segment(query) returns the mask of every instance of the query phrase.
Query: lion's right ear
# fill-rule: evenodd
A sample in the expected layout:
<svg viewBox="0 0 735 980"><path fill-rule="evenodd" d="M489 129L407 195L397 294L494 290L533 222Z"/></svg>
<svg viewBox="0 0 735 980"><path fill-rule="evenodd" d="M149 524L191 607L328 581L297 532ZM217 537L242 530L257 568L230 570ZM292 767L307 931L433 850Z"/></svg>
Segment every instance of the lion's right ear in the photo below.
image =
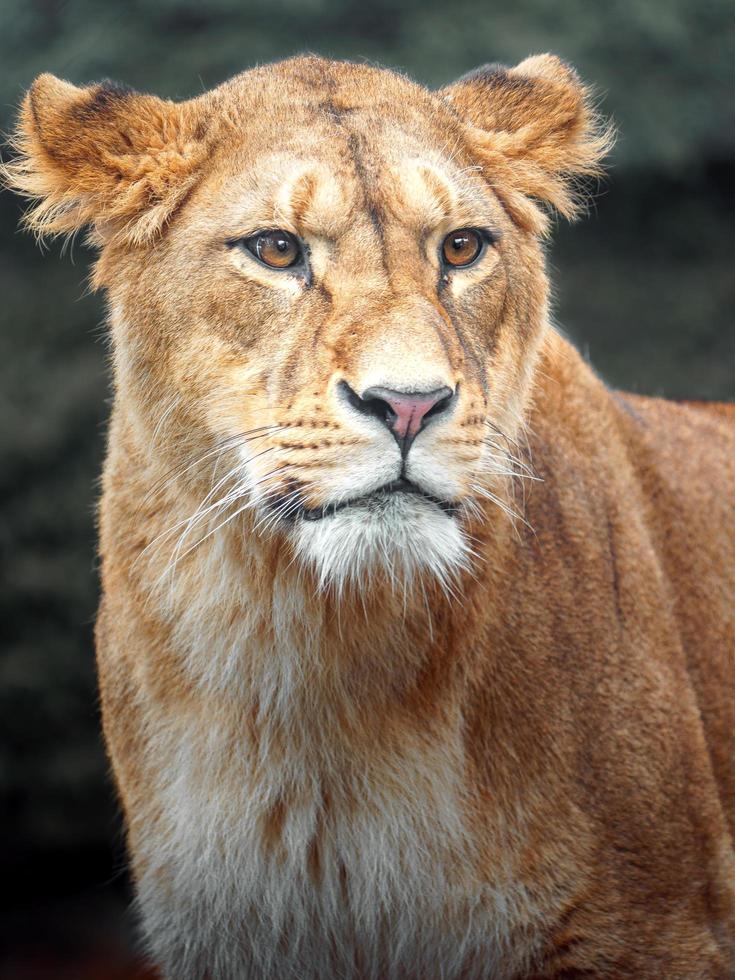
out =
<svg viewBox="0 0 735 980"><path fill-rule="evenodd" d="M135 245L149 240L157 234L198 178L207 152L201 108L196 102L176 103L137 93L109 81L81 88L44 73L34 83L23 101L12 143L17 156L0 171L9 188L37 201L26 214L26 225L40 236L74 232L87 224L93 226L98 241L116 240Z"/></svg>
<svg viewBox="0 0 735 980"><path fill-rule="evenodd" d="M553 55L545 54L527 58L514 68L487 64L440 92L468 125L468 137L488 175L496 181L496 189L519 224L531 231L542 232L548 228L547 218L532 202L539 201L549 204L566 217L573 219L585 197L580 194L580 178L601 175L600 162L613 145L613 128L595 110L589 90L570 66Z"/></svg>

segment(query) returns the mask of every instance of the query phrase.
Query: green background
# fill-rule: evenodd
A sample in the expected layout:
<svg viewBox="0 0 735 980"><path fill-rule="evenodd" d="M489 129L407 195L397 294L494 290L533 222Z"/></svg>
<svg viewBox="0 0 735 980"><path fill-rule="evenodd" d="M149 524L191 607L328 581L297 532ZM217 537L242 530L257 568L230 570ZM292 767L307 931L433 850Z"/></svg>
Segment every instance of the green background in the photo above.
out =
<svg viewBox="0 0 735 980"><path fill-rule="evenodd" d="M109 76L167 97L188 97L249 66L305 50L399 67L426 84L437 87L484 61L517 62L530 53L552 51L571 61L595 87L602 106L617 124L620 137L587 219L571 228L559 224L549 251L557 323L575 339L610 384L669 397L731 399L735 393L733 238L735 205L735 10L725 0L545 0L370 3L330 0L93 2L89 0L0 0L0 126L8 132L21 94L38 73L48 70L79 84ZM1 502L0 805L3 813L2 864L9 872L0 944L0 977L131 976L129 931L120 913L125 892L119 825L98 732L91 634L96 592L93 507L108 405L103 301L84 290L90 256L79 243L64 254L53 244L45 254L16 228L23 204L6 192L0 195L0 490Z"/></svg>

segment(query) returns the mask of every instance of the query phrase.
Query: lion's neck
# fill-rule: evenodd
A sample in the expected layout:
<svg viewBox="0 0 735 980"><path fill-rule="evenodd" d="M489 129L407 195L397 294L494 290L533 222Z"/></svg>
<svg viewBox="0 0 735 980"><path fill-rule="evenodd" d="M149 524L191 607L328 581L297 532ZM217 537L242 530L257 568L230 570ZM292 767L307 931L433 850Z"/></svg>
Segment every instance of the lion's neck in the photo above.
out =
<svg viewBox="0 0 735 980"><path fill-rule="evenodd" d="M312 575L294 566L290 553L276 542L240 539L235 531L214 543L204 542L182 583L169 593L167 617L174 624L175 646L186 653L186 662L205 689L238 691L253 700L275 699L282 710L298 713L324 699L324 705L366 705L389 696L405 698L419 685L433 655L445 647L453 616L451 599L431 582L416 581L412 587L384 582L364 591L354 588L337 597L329 592L320 592Z"/></svg>
<svg viewBox="0 0 735 980"><path fill-rule="evenodd" d="M466 604L477 586L477 575L458 584L456 597L445 595L435 582L416 579L412 586L386 582L345 591L339 599L329 591L320 593L315 578L295 565L287 546L273 537L245 533L236 519L202 540L186 555L187 541L172 561L177 538L167 537L140 556L141 530L147 542L188 518L192 505L174 492L163 502L160 494L150 505L150 525L139 504L156 484L150 473L133 478L132 454L119 451L126 444L119 438L109 460L103 526L106 567L127 570L126 577L136 605L152 620L155 634L166 638L166 689L191 691L192 710L220 714L222 705L235 717L266 720L273 730L286 730L313 748L317 742L333 752L338 736L346 746L353 739L378 739L396 717L423 714L422 727L427 716L441 711L460 680L466 643L461 643ZM124 496L116 490L115 470L125 473ZM126 555L119 550L126 541L132 542Z"/></svg>

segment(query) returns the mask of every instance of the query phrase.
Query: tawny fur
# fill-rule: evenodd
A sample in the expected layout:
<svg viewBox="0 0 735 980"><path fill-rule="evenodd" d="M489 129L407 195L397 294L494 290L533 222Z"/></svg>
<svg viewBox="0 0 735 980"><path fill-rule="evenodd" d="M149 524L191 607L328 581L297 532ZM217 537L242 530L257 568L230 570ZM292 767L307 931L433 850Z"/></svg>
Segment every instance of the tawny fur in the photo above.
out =
<svg viewBox="0 0 735 980"><path fill-rule="evenodd" d="M552 56L538 56L513 69L488 67L435 94L392 72L306 57L248 72L193 101L176 105L105 84L81 89L42 75L24 101L7 182L36 201L26 221L37 234L71 233L88 223L101 252L94 279L109 295L115 393L100 513L103 596L97 631L105 733L125 815L141 916L150 951L166 976L180 980L271 978L721 978L735 976L735 884L731 833L735 812L735 414L730 406L678 405L611 392L549 323L542 243L548 204L572 217L580 179L595 173L610 139L576 74ZM455 510L404 493L346 507L317 522L303 512L356 498L396 479L402 465L396 443L381 423L358 416L340 397L341 380L359 392L374 384L418 391L445 384L458 392L452 411L420 432L406 460L406 476ZM308 276L266 269L238 243L257 231L278 228L297 234L308 245ZM437 258L444 235L465 226L489 228L493 238L474 267L445 273Z"/></svg>

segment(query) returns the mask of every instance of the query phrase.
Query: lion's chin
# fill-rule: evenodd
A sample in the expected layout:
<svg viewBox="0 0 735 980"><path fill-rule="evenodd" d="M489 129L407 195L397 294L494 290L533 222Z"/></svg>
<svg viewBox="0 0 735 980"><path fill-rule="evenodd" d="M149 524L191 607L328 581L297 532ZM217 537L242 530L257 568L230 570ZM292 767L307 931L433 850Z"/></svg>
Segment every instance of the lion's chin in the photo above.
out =
<svg viewBox="0 0 735 980"><path fill-rule="evenodd" d="M348 585L362 590L374 583L388 581L394 588L404 591L420 576L432 576L450 593L461 571L469 567L469 545L457 519L428 499L409 493L392 493L363 499L317 520L296 520L291 530L298 559L315 571L321 589L333 589L340 595Z"/></svg>

